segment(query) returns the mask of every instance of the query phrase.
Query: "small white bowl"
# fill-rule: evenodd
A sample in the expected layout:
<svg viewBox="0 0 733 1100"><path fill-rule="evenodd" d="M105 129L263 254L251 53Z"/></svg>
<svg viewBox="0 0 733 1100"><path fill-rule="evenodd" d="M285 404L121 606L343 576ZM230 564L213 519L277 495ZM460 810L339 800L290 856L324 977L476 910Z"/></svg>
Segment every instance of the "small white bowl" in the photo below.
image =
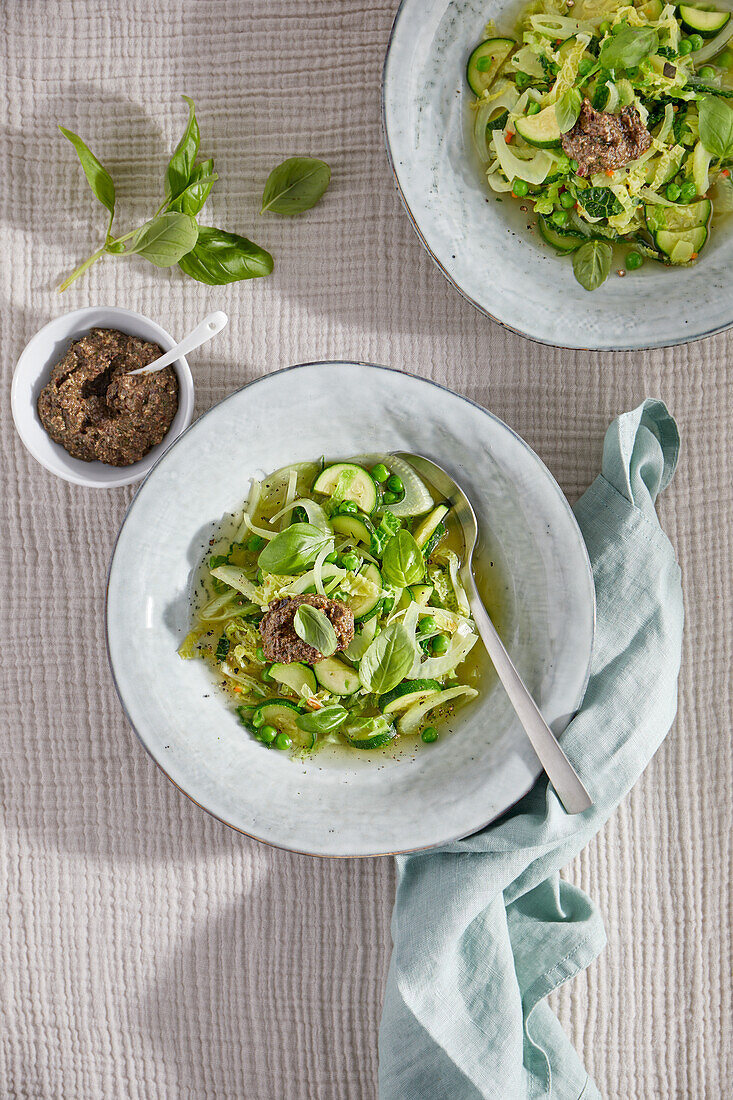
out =
<svg viewBox="0 0 733 1100"><path fill-rule="evenodd" d="M51 368L63 357L71 343L94 328L111 328L158 344L167 352L177 343L163 328L143 315L126 309L114 307L88 307L61 315L46 325L28 342L17 363L11 388L11 409L16 428L24 444L33 457L54 474L72 483L95 488L111 488L138 482L145 476L165 451L191 423L194 403L194 384L187 361L183 356L173 364L179 382L179 402L175 417L163 440L139 461L125 467L115 467L98 461L86 462L71 456L63 447L52 440L41 423L37 408L39 394L50 378Z"/></svg>

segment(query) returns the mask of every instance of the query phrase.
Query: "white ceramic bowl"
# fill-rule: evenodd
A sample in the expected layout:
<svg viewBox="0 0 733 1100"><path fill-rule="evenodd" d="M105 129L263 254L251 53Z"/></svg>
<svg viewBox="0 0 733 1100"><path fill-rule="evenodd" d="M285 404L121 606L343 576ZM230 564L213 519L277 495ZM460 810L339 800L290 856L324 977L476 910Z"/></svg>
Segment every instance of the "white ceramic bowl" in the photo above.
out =
<svg viewBox="0 0 733 1100"><path fill-rule="evenodd" d="M323 454L333 458L394 449L420 452L437 460L461 481L476 508L483 540L483 563L498 555L508 563L509 591L504 636L513 657L548 719L559 732L579 705L587 682L594 626L594 586L585 546L567 501L543 463L513 431L483 408L430 382L389 369L352 363L318 363L292 368L260 378L208 411L171 447L136 494L121 529L110 567L107 601L107 633L110 661L120 698L136 734L167 776L195 802L232 827L275 845L311 854L355 856L424 848L468 834L502 813L532 785L541 768L501 689L488 678L483 693L461 713L453 733L411 755L383 756L377 763L354 752L302 761L264 748L244 731L202 660L181 661L176 650L190 625L190 592L194 572L223 513L240 511L250 475Z"/></svg>
<svg viewBox="0 0 733 1100"><path fill-rule="evenodd" d="M53 441L42 425L37 409L38 395L49 379L51 369L64 355L70 343L95 327L111 328L157 343L167 352L178 342L159 325L139 313L116 307L88 307L58 316L41 329L29 342L19 358L12 382L11 403L14 422L22 441L33 457L54 474L70 482L88 487L109 488L130 484L141 480L170 445L190 425L194 403L194 384L187 361L183 356L173 364L179 383L179 405L171 426L164 439L141 460L127 467L114 467L97 461L87 462L74 458L59 444Z"/></svg>
<svg viewBox="0 0 733 1100"><path fill-rule="evenodd" d="M388 151L402 200L423 245L452 284L473 304L495 320L525 336L552 345L595 350L620 350L673 345L714 334L733 324L730 272L733 261L733 234L728 226L712 234L697 264L689 269L669 269L648 260L642 269L620 279L614 270L600 289L588 294L575 280L570 259L560 257L533 232L527 231L527 216L508 195L499 204L482 178L480 166L471 146L468 102L472 97L464 79L467 59L490 18L502 29L513 26L518 9L515 0L402 0L394 24L383 72L383 120Z"/></svg>

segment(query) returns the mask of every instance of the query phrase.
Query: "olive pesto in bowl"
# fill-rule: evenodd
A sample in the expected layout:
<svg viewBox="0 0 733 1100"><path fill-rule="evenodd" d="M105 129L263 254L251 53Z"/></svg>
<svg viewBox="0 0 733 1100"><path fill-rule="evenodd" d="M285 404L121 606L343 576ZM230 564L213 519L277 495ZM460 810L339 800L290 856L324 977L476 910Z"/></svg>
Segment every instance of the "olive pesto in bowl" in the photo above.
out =
<svg viewBox="0 0 733 1100"><path fill-rule="evenodd" d="M152 320L132 311L115 307L91 307L67 313L51 321L32 338L18 360L12 383L11 402L15 426L28 451L50 471L70 482L91 487L113 487L140 481L175 438L186 428L192 419L194 390L192 377L185 357L181 356L172 366L149 375L131 377L127 372L150 362L176 345L172 336Z"/></svg>
<svg viewBox="0 0 733 1100"><path fill-rule="evenodd" d="M204 656L234 702L240 722L258 742L278 749L312 753L332 744L359 750L382 749L411 738L434 744L458 706L476 697L480 688L477 666L466 661L479 639L458 571L464 546L449 505L442 502L404 459L388 454L377 454L333 462L297 462L253 483L235 527L212 543L194 592L197 606L194 625L178 652L185 658Z"/></svg>

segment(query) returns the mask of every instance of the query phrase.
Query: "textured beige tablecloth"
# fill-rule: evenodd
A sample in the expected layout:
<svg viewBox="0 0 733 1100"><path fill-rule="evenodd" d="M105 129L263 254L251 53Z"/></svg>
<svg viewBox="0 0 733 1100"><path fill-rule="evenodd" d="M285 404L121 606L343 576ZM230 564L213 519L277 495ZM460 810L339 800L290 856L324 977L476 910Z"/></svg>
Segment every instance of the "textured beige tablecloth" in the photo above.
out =
<svg viewBox="0 0 733 1100"><path fill-rule="evenodd" d="M676 546L684 573L687 625L678 722L647 773L598 838L566 872L597 899L606 917L610 944L600 960L553 1001L605 1097L617 1100L731 1096L731 675L732 489L730 335L674 350L630 355L573 354L528 343L480 316L451 289L421 249L393 188L380 133L379 78L395 0L94 0L6 0L0 7L0 169L3 530L0 541L2 644L0 775L2 806L0 953L0 1095L14 1098L209 1097L254 1100L373 1100L376 1090L376 1035L388 955L393 872L391 860L321 861L276 851L227 830L177 793L146 755L125 723L107 669L103 630L104 570L131 491L87 491L58 481L34 462L15 437L8 405L15 358L32 334L58 312L88 304L116 304L144 311L175 334L212 308L223 307L232 321L222 336L191 359L197 382L197 413L259 374L299 361L345 357L384 363L439 380L491 408L530 442L574 500L597 472L608 420L648 395L663 396L680 423L685 448L677 478L660 502L663 522ZM104 221L56 124L79 130L121 182L120 228L154 206L165 160L185 121L180 91L196 100L203 137L221 176L210 205L212 222L251 235L274 253L277 272L269 279L217 291L135 261L105 261L61 299L52 290L59 276L94 248ZM333 184L323 204L302 220L257 218L257 200L270 167L293 152L323 155L333 166Z"/></svg>

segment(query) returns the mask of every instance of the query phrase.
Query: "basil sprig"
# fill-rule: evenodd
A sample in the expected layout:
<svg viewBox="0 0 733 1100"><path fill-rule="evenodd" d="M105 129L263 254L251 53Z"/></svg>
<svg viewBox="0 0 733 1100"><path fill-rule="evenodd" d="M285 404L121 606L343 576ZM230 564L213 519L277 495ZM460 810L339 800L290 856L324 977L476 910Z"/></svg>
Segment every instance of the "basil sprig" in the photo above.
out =
<svg viewBox="0 0 733 1100"><path fill-rule="evenodd" d="M367 649L359 665L359 677L363 687L369 691L381 694L391 690L405 678L413 663L415 651L413 641L404 625L398 621L386 627L374 640Z"/></svg>
<svg viewBox="0 0 733 1100"><path fill-rule="evenodd" d="M274 537L261 552L258 559L258 565L265 572L283 575L293 575L303 571L313 564L319 553L328 545L333 550L333 536L308 523L295 523Z"/></svg>
<svg viewBox="0 0 733 1100"><path fill-rule="evenodd" d="M707 152L721 161L733 155L733 108L723 99L712 96L706 96L699 101L699 135L701 143Z"/></svg>
<svg viewBox="0 0 733 1100"><path fill-rule="evenodd" d="M298 215L312 208L322 197L329 185L331 173L330 166L320 159L308 157L292 157L282 162L270 173L263 192L261 213L268 211L287 216Z"/></svg>
<svg viewBox="0 0 733 1100"><path fill-rule="evenodd" d="M658 35L655 29L650 27L637 27L625 26L616 34L608 38L603 42L599 54L599 61L602 67L607 70L616 70L632 68L640 64L643 59L656 53L659 43Z"/></svg>
<svg viewBox="0 0 733 1100"><path fill-rule="evenodd" d="M296 720L297 726L306 732L320 734L330 733L339 728L347 719L349 712L343 707L339 705L332 705L315 712L299 714Z"/></svg>
<svg viewBox="0 0 733 1100"><path fill-rule="evenodd" d="M115 188L110 174L79 136L61 126L61 131L74 147L93 193L110 214L104 243L60 284L59 290L64 291L104 255L138 255L159 267L180 266L183 272L198 281L215 286L270 274L274 262L268 252L243 237L210 227L199 227L196 218L206 201L217 176L211 157L198 162L200 136L193 100L183 96L189 107L189 115L184 132L167 165L164 181L165 198L151 219L138 228L115 238L111 233L115 212Z"/></svg>
<svg viewBox="0 0 733 1100"><path fill-rule="evenodd" d="M294 629L296 634L308 645L318 652L325 658L331 656L336 650L338 642L334 627L325 613L321 610L304 603L297 608L294 618Z"/></svg>
<svg viewBox="0 0 733 1100"><path fill-rule="evenodd" d="M610 272L612 257L612 246L605 241L591 240L581 246L573 255L573 268L576 279L587 291L592 291L598 288L606 279Z"/></svg>
<svg viewBox="0 0 733 1100"><path fill-rule="evenodd" d="M405 587L409 585L418 583L423 577L425 568L425 559L413 536L406 530L402 529L390 539L385 548L382 560L382 571L388 582L396 587Z"/></svg>

